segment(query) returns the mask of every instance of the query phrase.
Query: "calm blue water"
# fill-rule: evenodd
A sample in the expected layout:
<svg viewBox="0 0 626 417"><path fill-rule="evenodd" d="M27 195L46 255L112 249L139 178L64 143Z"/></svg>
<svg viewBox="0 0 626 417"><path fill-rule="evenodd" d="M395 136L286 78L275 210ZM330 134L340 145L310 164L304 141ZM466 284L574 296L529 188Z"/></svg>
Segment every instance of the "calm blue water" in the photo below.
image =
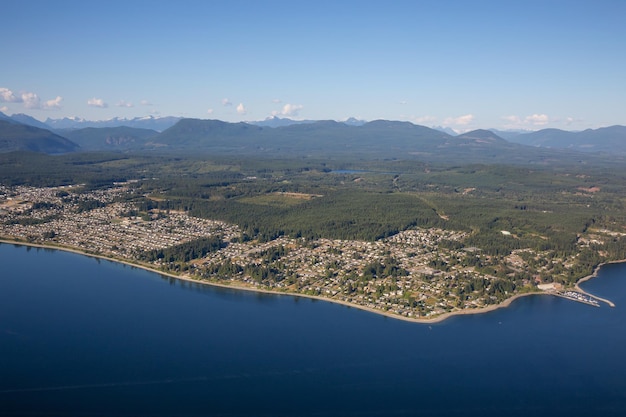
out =
<svg viewBox="0 0 626 417"><path fill-rule="evenodd" d="M0 416L34 416L299 416L516 416L539 415L562 416L626 416L626 264L603 267L601 277L585 284L585 288L613 300L617 308L596 308L557 298L538 296L517 300L511 307L488 314L458 317L431 326L403 322L324 302L219 289L172 280L139 269L59 251L0 245Z"/></svg>

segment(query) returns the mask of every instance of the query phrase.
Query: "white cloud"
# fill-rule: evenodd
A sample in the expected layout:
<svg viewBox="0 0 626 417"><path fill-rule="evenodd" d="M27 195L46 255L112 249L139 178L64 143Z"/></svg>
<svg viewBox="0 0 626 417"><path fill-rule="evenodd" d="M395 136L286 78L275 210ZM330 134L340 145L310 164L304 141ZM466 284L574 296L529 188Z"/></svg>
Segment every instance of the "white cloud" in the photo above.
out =
<svg viewBox="0 0 626 417"><path fill-rule="evenodd" d="M528 116L524 119L525 123L531 124L535 126L541 126L545 125L549 123L549 118L547 115L543 114L535 114Z"/></svg>
<svg viewBox="0 0 626 417"><path fill-rule="evenodd" d="M222 105L225 106L232 106L233 104L228 98L224 98L223 100L222 98Z"/></svg>
<svg viewBox="0 0 626 417"><path fill-rule="evenodd" d="M431 124L437 121L436 117L427 115L426 116L414 117L413 120L415 123L420 124L427 124L425 123Z"/></svg>
<svg viewBox="0 0 626 417"><path fill-rule="evenodd" d="M207 114L212 115L214 111L212 108L211 108L207 110Z"/></svg>
<svg viewBox="0 0 626 417"><path fill-rule="evenodd" d="M118 107L123 107L130 108L135 106L130 102L126 102L125 100L121 100L115 105Z"/></svg>
<svg viewBox="0 0 626 417"><path fill-rule="evenodd" d="M108 107L108 104L103 101L103 99L95 98L96 97L89 99L87 102L88 105L93 107L104 108Z"/></svg>
<svg viewBox="0 0 626 417"><path fill-rule="evenodd" d="M404 105L408 104L409 103L405 100L401 100L403 101L399 101L399 104Z"/></svg>
<svg viewBox="0 0 626 417"><path fill-rule="evenodd" d="M4 113L8 111L10 109L6 106L2 106L1 108L0 106L0 112L3 112Z"/></svg>
<svg viewBox="0 0 626 417"><path fill-rule="evenodd" d="M17 95L14 92L7 88L0 88L0 102L23 103L24 107L28 109L57 109L61 108L62 97L58 96L54 99L46 101L42 105L40 97L36 93L30 92L23 92Z"/></svg>
<svg viewBox="0 0 626 417"><path fill-rule="evenodd" d="M548 115L544 114L533 114L522 118L516 115L504 116L500 118L506 122L504 127L508 129L517 129L522 128L526 129L534 127L544 126L558 120L551 119ZM566 118L565 123L569 125L575 121L571 118Z"/></svg>
<svg viewBox="0 0 626 417"><path fill-rule="evenodd" d="M277 110L272 112L272 116L298 116L300 109L301 111L304 107L305 106L298 104L294 104L288 103L283 106L281 110Z"/></svg>
<svg viewBox="0 0 626 417"><path fill-rule="evenodd" d="M502 119L515 126L517 126L521 124L522 123L520 117L515 115L510 115L508 116L503 116Z"/></svg>
<svg viewBox="0 0 626 417"><path fill-rule="evenodd" d="M0 87L0 101L5 102L22 102L21 97L15 95L10 89L2 87L1 89Z"/></svg>
<svg viewBox="0 0 626 417"><path fill-rule="evenodd" d="M503 127L507 129L518 129L522 127L523 127L523 123L520 117L516 115L509 115L507 116L503 116L500 118L506 122Z"/></svg>
<svg viewBox="0 0 626 417"><path fill-rule="evenodd" d="M61 103L63 99L61 96L57 96L56 98L51 100L47 100L43 105L44 110L45 109L60 109L61 107Z"/></svg>
<svg viewBox="0 0 626 417"><path fill-rule="evenodd" d="M140 104L144 106L152 106L152 103L147 100L141 100Z"/></svg>
<svg viewBox="0 0 626 417"><path fill-rule="evenodd" d="M474 116L471 114L461 116L457 117L449 117L445 119L443 123L445 127L446 126L452 125L455 126L465 126L469 124L474 120Z"/></svg>
<svg viewBox="0 0 626 417"><path fill-rule="evenodd" d="M21 100L24 104L24 107L28 109L40 109L41 107L41 103L40 99L37 94L29 92L22 93Z"/></svg>
<svg viewBox="0 0 626 417"><path fill-rule="evenodd" d="M564 123L568 126L576 125L580 124L584 122L584 120L580 118L568 117L566 117L564 121Z"/></svg>
<svg viewBox="0 0 626 417"><path fill-rule="evenodd" d="M247 112L246 108L244 107L243 103L239 103L239 104L236 109L238 114L243 115L245 115Z"/></svg>
<svg viewBox="0 0 626 417"><path fill-rule="evenodd" d="M279 115L288 116L297 116L300 110L303 109L303 105L299 105L289 104L289 103L284 105L281 111L273 115L281 114Z"/></svg>
<svg viewBox="0 0 626 417"><path fill-rule="evenodd" d="M278 99L273 99L272 102L276 104L282 103L282 100Z"/></svg>

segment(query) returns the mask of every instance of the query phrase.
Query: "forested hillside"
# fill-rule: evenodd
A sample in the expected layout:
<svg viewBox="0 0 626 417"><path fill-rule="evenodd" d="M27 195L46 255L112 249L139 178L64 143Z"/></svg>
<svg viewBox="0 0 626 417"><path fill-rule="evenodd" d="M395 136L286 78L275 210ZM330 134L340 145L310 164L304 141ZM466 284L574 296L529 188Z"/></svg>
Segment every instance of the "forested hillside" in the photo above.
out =
<svg viewBox="0 0 626 417"><path fill-rule="evenodd" d="M37 152L51 154L59 154L77 151L80 147L71 141L47 130L14 122L7 120L0 120L0 152L27 151Z"/></svg>

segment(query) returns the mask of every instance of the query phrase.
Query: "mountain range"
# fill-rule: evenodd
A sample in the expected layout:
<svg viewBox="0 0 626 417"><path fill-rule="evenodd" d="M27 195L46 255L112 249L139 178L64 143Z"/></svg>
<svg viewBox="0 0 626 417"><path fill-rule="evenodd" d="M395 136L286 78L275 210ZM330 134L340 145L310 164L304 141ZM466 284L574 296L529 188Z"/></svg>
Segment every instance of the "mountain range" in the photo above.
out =
<svg viewBox="0 0 626 417"><path fill-rule="evenodd" d="M79 129L73 129L57 130L57 133L79 145L81 150L88 151L111 150L126 150L142 148L146 146L146 140L159 134L156 130L129 127L125 126L120 126L116 127L102 127L98 128L90 127Z"/></svg>
<svg viewBox="0 0 626 417"><path fill-rule="evenodd" d="M127 127L149 129L157 131L163 131L176 123L183 118L174 116L162 117L147 116L145 117L139 117L131 119L121 118L116 118L100 121L91 121L75 117L71 118L55 119L48 118L44 123L47 128L52 130L63 129L102 128L126 126Z"/></svg>
<svg viewBox="0 0 626 417"><path fill-rule="evenodd" d="M534 161L547 160L556 151L573 155L583 152L606 153L613 155L626 155L626 127L618 126L574 132L552 129L546 129L534 132L507 132L505 139L491 130L477 130L457 135L406 122L380 120L367 122L351 119L345 122L327 121L296 121L274 117L261 122L247 123L232 123L215 120L160 118L115 119L99 122L91 122L80 119L49 119L44 123L24 114L9 116L0 113L0 152L27 150L49 153L108 150L122 151L141 150L218 154L335 157L347 153L354 157L403 158L410 156L435 159L452 158L462 161ZM137 126L154 126L149 128Z"/></svg>
<svg viewBox="0 0 626 417"><path fill-rule="evenodd" d="M596 129L589 129L578 132L572 132L555 129L545 129L533 132L526 133L522 133L509 137L508 140L518 143L533 146L551 148L563 148L575 150L583 152L591 152L624 153L626 149L626 127L617 125Z"/></svg>

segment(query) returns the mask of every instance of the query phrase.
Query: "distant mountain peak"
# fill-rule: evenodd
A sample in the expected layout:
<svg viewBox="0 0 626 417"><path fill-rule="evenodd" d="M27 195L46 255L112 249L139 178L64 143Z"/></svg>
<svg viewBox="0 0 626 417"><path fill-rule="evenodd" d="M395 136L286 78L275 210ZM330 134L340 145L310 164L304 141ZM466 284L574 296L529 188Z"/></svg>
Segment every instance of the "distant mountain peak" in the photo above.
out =
<svg viewBox="0 0 626 417"><path fill-rule="evenodd" d="M449 127L438 126L434 126L431 128L448 134L454 136L458 135L459 133Z"/></svg>
<svg viewBox="0 0 626 417"><path fill-rule="evenodd" d="M493 132L489 130L481 129L470 131L456 136L457 139L461 139L468 140L476 142L490 143L497 142L505 142L505 140Z"/></svg>
<svg viewBox="0 0 626 417"><path fill-rule="evenodd" d="M49 126L42 122L28 115L21 113L17 114L14 114L10 117L16 122L31 126L37 127L43 129L50 129L50 126Z"/></svg>
<svg viewBox="0 0 626 417"><path fill-rule="evenodd" d="M354 117L351 117L344 121L343 122L343 123L351 126L361 126L367 123L367 121L358 119Z"/></svg>
<svg viewBox="0 0 626 417"><path fill-rule="evenodd" d="M269 116L262 121L251 121L246 123L257 126L274 128L279 127L284 127L294 125L304 124L315 123L315 121L309 120L295 120L287 118L281 118L277 115Z"/></svg>

